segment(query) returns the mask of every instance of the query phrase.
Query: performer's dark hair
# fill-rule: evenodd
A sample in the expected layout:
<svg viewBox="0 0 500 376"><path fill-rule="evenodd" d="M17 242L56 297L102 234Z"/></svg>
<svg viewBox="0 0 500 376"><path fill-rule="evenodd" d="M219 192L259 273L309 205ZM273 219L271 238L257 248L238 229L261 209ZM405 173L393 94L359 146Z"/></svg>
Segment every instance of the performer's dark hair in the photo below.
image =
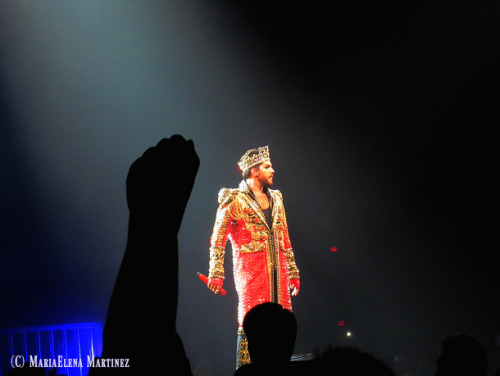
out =
<svg viewBox="0 0 500 376"><path fill-rule="evenodd" d="M254 168L258 168L262 163L259 164L254 166L248 169L244 172L242 174L244 180L245 180L251 177L252 173L252 171Z"/></svg>

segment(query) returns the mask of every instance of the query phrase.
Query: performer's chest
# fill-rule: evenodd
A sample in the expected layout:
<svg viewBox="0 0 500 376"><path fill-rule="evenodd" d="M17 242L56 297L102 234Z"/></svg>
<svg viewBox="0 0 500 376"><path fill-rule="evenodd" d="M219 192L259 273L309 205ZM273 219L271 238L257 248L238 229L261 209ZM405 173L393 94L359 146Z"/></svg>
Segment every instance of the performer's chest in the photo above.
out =
<svg viewBox="0 0 500 376"><path fill-rule="evenodd" d="M266 210L262 210L259 204L256 200L247 199L241 202L239 206L239 210L236 210L237 214L233 222L233 230L241 232L242 231L246 231L261 234L266 233L270 234L276 230L281 230L283 224L281 212L278 207L276 207L270 199L268 202L268 207Z"/></svg>
<svg viewBox="0 0 500 376"><path fill-rule="evenodd" d="M257 194L255 195L255 199L260 208L260 209L265 210L269 209L270 205L269 197L264 193L260 193L262 194Z"/></svg>

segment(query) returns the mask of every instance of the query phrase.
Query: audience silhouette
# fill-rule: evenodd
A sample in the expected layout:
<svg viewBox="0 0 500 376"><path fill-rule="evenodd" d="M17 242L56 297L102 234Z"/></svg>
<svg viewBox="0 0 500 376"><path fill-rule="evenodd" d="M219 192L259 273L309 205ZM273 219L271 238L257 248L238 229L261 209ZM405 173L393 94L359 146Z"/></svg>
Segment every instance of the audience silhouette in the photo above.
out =
<svg viewBox="0 0 500 376"><path fill-rule="evenodd" d="M290 373L291 359L296 339L297 325L296 319L293 313L276 303L266 302L254 307L248 312L243 321L243 328L248 340L248 347L251 363L238 368L234 374L238 376L250 374L273 374Z"/></svg>
<svg viewBox="0 0 500 376"><path fill-rule="evenodd" d="M175 370L175 374L182 376L192 374L190 363L186 355L182 341L176 330L176 317L178 293L178 251L177 236L189 197L191 193L199 166L199 160L192 141L187 141L181 136L175 135L168 139L162 139L155 147L151 147L130 166L126 182L127 201L129 210L128 236L125 252L110 301L103 336L103 346L102 359L129 359L129 368L92 368L89 375L109 373L139 375L157 374L158 370L171 368Z"/></svg>
<svg viewBox="0 0 500 376"><path fill-rule="evenodd" d="M313 360L299 361L291 361L296 339L297 327L297 322L293 313L278 304L269 302L258 305L251 309L245 317L243 326L248 339L248 348L250 355L251 363L243 366L236 370L233 376L262 375L309 375L362 376L368 375L377 376L395 376L394 371L387 366L380 360L371 355L353 347L332 347L323 353L318 355Z"/></svg>
<svg viewBox="0 0 500 376"><path fill-rule="evenodd" d="M458 334L460 335L450 336L444 339L441 345L442 349L439 357L436 362L437 368L436 376L487 376L488 360L486 349L473 337L466 334Z"/></svg>
<svg viewBox="0 0 500 376"><path fill-rule="evenodd" d="M362 351L356 347L344 346L332 347L316 357L312 363L314 368L314 374L318 375L351 376L395 376L395 372L382 361L371 354Z"/></svg>

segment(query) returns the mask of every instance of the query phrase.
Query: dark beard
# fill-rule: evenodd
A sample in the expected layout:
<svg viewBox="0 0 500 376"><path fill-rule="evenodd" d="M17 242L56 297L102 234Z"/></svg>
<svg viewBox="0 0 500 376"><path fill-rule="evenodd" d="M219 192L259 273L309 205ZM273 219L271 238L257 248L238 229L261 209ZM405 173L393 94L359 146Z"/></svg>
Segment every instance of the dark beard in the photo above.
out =
<svg viewBox="0 0 500 376"><path fill-rule="evenodd" d="M264 188L267 189L271 188L273 184L274 183L270 183L267 181L263 181L265 182L261 182Z"/></svg>

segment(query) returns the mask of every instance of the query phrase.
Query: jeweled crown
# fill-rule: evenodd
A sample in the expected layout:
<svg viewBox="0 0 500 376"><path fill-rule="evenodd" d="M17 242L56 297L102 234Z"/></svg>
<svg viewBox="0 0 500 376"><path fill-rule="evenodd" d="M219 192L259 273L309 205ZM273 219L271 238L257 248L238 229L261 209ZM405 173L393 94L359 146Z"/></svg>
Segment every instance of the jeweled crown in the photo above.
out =
<svg viewBox="0 0 500 376"><path fill-rule="evenodd" d="M243 172L261 163L270 161L270 155L268 146L263 146L256 149L250 149L243 155L238 163L239 168Z"/></svg>

